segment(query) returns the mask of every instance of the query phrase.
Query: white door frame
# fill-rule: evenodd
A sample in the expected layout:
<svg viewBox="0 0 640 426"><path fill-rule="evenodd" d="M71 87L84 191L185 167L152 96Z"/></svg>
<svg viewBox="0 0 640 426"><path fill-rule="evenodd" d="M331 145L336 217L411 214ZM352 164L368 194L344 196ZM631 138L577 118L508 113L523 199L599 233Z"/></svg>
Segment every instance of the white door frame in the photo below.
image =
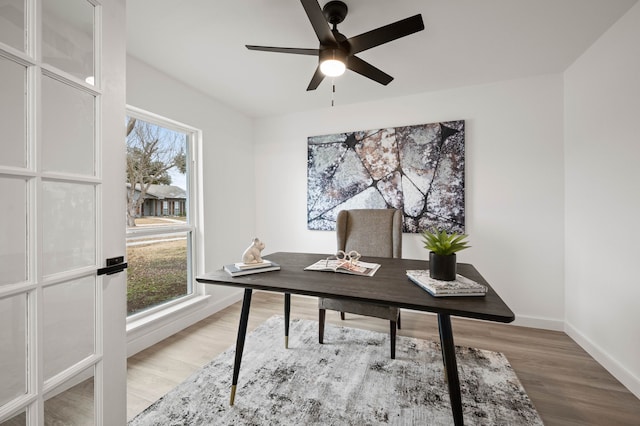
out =
<svg viewBox="0 0 640 426"><path fill-rule="evenodd" d="M102 213L103 259L125 255L126 203L125 191L126 187L126 151L125 147L126 85L125 71L126 67L126 0L104 0L102 7L102 33L101 37L102 49L102 104L101 117L102 147ZM100 401L101 410L96 414L102 425L126 425L126 365L127 349L126 326L127 307L126 300L126 273L118 273L113 275L102 275L103 305L101 314L103 318L101 346L102 360L98 367L97 373L103 386L96 391L96 401Z"/></svg>

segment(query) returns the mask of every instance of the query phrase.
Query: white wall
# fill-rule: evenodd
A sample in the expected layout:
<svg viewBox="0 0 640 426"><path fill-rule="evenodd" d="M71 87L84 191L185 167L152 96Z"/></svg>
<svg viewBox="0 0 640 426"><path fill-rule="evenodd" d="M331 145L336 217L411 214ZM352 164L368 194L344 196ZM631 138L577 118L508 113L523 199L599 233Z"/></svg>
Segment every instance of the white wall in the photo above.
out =
<svg viewBox="0 0 640 426"><path fill-rule="evenodd" d="M204 258L198 267L200 273L219 268L224 264L237 261L255 233L255 196L252 121L242 114L173 79L133 57L127 56L127 104L183 123L203 131L201 170L202 177L200 214L202 221L201 232L196 236L203 247ZM189 323L196 321L237 300L241 292L227 287L206 286L210 299L207 303L198 305L198 311L192 310L177 317L181 320L157 324L161 329L150 340L148 328L139 333L146 340L135 345L136 349L129 354L178 331Z"/></svg>
<svg viewBox="0 0 640 426"><path fill-rule="evenodd" d="M472 248L459 253L459 261L473 263L515 312L517 323L555 329L563 329L564 279L563 135L563 84L561 74L538 77L424 94L376 102L330 108L256 120L255 129L257 233L267 244L266 251L305 251L325 253L335 252L335 238L332 232L308 231L306 225L307 136L462 119L466 120L466 224ZM408 258L427 259L418 234L404 234L403 255Z"/></svg>
<svg viewBox="0 0 640 426"><path fill-rule="evenodd" d="M637 4L575 62L565 73L566 272L566 331L640 398L640 277L635 270L639 250L640 232L636 222L640 216L640 201L638 185L640 181L640 139L639 135L640 101L640 56L637 51L640 40L640 4Z"/></svg>

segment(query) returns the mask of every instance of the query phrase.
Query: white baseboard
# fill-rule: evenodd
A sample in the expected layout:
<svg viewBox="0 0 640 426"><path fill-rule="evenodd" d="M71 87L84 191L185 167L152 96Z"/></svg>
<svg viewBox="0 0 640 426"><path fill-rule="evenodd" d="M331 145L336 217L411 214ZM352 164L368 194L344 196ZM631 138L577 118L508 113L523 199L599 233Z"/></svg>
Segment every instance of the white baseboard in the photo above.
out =
<svg viewBox="0 0 640 426"><path fill-rule="evenodd" d="M513 325L534 328L556 331L564 331L564 325L565 325L563 320L557 320L546 318L534 317L528 316L516 315L516 319L511 324Z"/></svg>
<svg viewBox="0 0 640 426"><path fill-rule="evenodd" d="M560 320L555 320L544 318L524 316L515 315L517 316L514 322L505 324L506 325L513 325L541 329L556 331L564 331L564 322ZM427 315L435 315L435 313L415 310L411 310L412 313L417 313ZM457 318L466 320L483 321L471 318L452 316L452 318Z"/></svg>
<svg viewBox="0 0 640 426"><path fill-rule="evenodd" d="M144 321L132 327L128 326L127 337L127 358L155 344L213 314L241 300L243 292L239 290L223 298L212 301L211 297L206 296L192 304L185 306L177 311L172 313L164 318L159 318L153 321Z"/></svg>
<svg viewBox="0 0 640 426"><path fill-rule="evenodd" d="M640 378L636 376L608 354L608 353L584 335L568 322L565 322L565 332L610 373L637 397L640 398Z"/></svg>

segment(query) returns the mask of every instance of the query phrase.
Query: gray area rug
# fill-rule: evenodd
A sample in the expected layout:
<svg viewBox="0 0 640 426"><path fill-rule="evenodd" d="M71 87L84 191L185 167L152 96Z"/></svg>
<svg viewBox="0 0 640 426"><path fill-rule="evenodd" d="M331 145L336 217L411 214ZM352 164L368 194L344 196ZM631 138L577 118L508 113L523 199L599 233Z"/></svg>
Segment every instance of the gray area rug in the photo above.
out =
<svg viewBox="0 0 640 426"><path fill-rule="evenodd" d="M317 343L318 322L305 320L291 320L289 350L283 347L283 317L274 316L247 335L234 407L228 406L235 348L230 348L130 421L129 426L155 425L449 425L453 423L447 387L444 381L442 357L439 343L398 336L395 361L389 358L389 334L326 325L324 346ZM465 421L467 425L543 425L541 420L507 360L501 353L456 346Z"/></svg>

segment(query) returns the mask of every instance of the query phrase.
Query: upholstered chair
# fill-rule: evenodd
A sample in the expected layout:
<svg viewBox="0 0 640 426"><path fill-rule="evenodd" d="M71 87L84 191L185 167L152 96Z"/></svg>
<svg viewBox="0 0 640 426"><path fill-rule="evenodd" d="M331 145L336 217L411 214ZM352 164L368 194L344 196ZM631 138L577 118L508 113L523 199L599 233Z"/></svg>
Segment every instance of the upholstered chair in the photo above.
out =
<svg viewBox="0 0 640 426"><path fill-rule="evenodd" d="M400 258L402 253L402 214L400 210L392 209L354 209L340 211L336 220L337 250L349 251L354 250L361 254L365 262L367 257L377 257ZM324 298L319 298L319 342L323 344L326 309L340 312L343 321L345 312L374 317L389 320L390 328L391 358L395 360L395 351L396 329L400 327L400 310L396 307L347 300Z"/></svg>

